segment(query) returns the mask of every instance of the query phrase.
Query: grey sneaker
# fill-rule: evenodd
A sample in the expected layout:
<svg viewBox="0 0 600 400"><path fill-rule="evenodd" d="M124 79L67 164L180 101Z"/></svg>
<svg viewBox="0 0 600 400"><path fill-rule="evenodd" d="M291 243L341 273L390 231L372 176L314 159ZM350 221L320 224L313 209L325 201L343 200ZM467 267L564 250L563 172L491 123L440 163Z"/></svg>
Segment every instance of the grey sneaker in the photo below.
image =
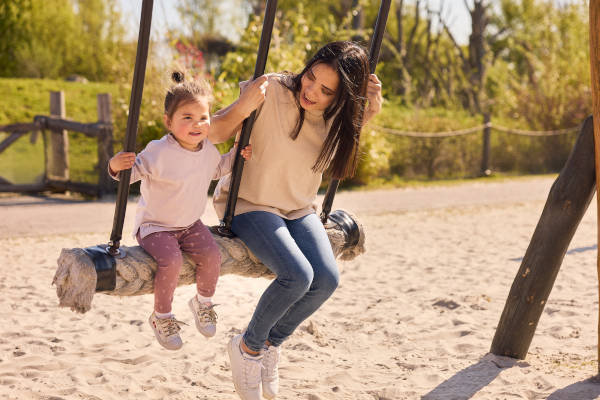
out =
<svg viewBox="0 0 600 400"><path fill-rule="evenodd" d="M207 306L198 302L196 295L193 298L189 300L188 304L194 316L196 326L199 332L203 335L208 338L215 336L216 330L217 315L214 309L217 304L212 304Z"/></svg>
<svg viewBox="0 0 600 400"><path fill-rule="evenodd" d="M176 320L173 316L169 318L161 319L156 316L154 311L150 316L148 321L153 330L158 342L167 349L172 350L177 350L181 348L183 344L179 332L181 329L179 325L181 324L185 325L185 323Z"/></svg>
<svg viewBox="0 0 600 400"><path fill-rule="evenodd" d="M262 367L261 362L262 356L253 357L245 353L241 350L240 345L243 336L240 334L235 336L229 341L227 349L229 354L230 364L234 386L239 397L243 400L261 400L261 371Z"/></svg>
<svg viewBox="0 0 600 400"><path fill-rule="evenodd" d="M279 387L278 363L280 359L281 350L279 346L267 346L263 354L263 359L262 363L263 367L261 374L262 382L262 391L265 398L269 400L275 399L278 393Z"/></svg>

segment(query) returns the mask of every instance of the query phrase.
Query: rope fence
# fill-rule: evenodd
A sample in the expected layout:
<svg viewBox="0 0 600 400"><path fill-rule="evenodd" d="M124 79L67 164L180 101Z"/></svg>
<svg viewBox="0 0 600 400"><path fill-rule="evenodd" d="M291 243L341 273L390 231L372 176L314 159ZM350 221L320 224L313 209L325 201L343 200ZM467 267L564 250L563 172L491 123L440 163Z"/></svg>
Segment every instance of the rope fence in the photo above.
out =
<svg viewBox="0 0 600 400"><path fill-rule="evenodd" d="M441 138L459 136L481 132L483 129L488 128L509 134L534 137L550 136L554 136L572 133L578 131L580 127L579 126L557 130L543 131L524 130L509 128L493 124L489 123L480 125L470 128L449 131L435 132L427 132L407 131L384 127L375 124L371 124L372 128L392 135L399 136L423 138Z"/></svg>

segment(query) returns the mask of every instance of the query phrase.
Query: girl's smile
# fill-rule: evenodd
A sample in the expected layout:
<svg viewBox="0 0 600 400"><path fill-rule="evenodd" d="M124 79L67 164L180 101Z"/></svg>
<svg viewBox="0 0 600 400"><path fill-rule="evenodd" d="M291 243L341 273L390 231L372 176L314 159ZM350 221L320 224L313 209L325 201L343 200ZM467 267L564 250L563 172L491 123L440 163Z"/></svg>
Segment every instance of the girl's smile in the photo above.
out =
<svg viewBox="0 0 600 400"><path fill-rule="evenodd" d="M171 132L179 144L184 148L188 150L195 151L199 150L200 143L208 136L210 125L209 105L207 98L199 98L195 101L180 105L173 114L173 117L169 119L167 115L164 116L164 121L166 126Z"/></svg>

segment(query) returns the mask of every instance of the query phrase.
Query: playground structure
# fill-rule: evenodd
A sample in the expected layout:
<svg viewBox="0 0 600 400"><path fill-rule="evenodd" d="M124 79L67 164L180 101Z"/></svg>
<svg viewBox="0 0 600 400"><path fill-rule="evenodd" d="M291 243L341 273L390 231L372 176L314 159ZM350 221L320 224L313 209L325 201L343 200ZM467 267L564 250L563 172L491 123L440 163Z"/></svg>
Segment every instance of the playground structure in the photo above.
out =
<svg viewBox="0 0 600 400"><path fill-rule="evenodd" d="M32 123L20 123L0 126L0 132L6 132L10 134L0 143L0 154L22 136L31 132L30 141L34 144L41 131L44 141L44 147L45 165L43 178L41 183L27 184L14 184L0 176L0 192L20 192L31 193L49 191L72 191L100 197L104 193L112 191L113 186L106 167L109 160L113 155L113 130L111 110L111 98L109 94L98 94L97 103L98 121L94 123L82 123L66 119L64 91L50 93L50 112L48 116L36 115ZM69 164L68 157L69 141L67 131L78 132L97 140L97 155L98 161L96 167L98 174L98 184L71 181L69 175Z"/></svg>
<svg viewBox="0 0 600 400"><path fill-rule="evenodd" d="M490 349L494 354L523 359L525 357L569 244L594 194L594 189L598 188L600 161L600 45L598 35L600 31L600 0L590 0L590 40L594 114L582 124L576 143L566 164L551 189L544 209L511 289ZM105 291L110 294L133 295L151 292L155 263L138 247L119 249L131 172L124 171L119 184L113 230L108 248L97 246L85 249L65 249L61 255L55 281L61 304L80 312L88 311L94 291ZM134 78L124 151L134 151L135 135L142 93L153 0L144 0L143 5ZM336 254L342 254L340 248L363 248L353 239L360 224L356 219L344 214L337 220L328 215L338 183L334 181L327 193L322 216ZM249 276L265 276L265 269L239 240L225 237L216 237L225 260L231 268L223 272ZM276 1L268 0L255 77L263 74L270 33L272 26ZM190 264L182 268L180 284L190 283ZM234 174L240 174L244 164L240 157L235 157ZM244 123L243 133L251 130L251 121ZM220 228L220 235L227 236L222 229L227 227L227 222ZM227 208L235 209L235 198L231 207L229 200ZM249 139L240 139L240 148ZM52 126L65 130L65 124ZM237 188L231 188L230 194L237 193ZM331 237L343 238L341 243ZM361 239L364 244L364 234L360 234ZM355 256L362 251L352 251ZM132 281L125 278L134 275ZM600 256L598 262L600 274Z"/></svg>
<svg viewBox="0 0 600 400"><path fill-rule="evenodd" d="M551 188L546 204L515 279L511 288L490 349L491 353L521 359L525 358L540 318L570 242L595 192L598 200L597 207L600 212L600 7L600 0L591 0L589 4L590 38L590 59L592 90L593 116L587 118L582 126L576 143L565 166ZM598 371L600 374L600 320L599 318L598 351ZM597 258L598 277L600 282L600 252ZM600 223L598 223L598 237L600 237Z"/></svg>
<svg viewBox="0 0 600 400"><path fill-rule="evenodd" d="M58 260L58 268L52 283L56 285L60 306L68 307L77 312L83 313L90 310L93 296L96 291L101 291L105 294L123 296L134 296L154 292L154 277L157 266L153 258L140 247L124 247L126 257L108 259L115 265L105 265L105 269L99 269L98 259L91 258L89 249L63 249ZM220 275L233 274L248 277L274 278L273 273L251 253L240 239L221 236L213 230L213 236L220 250L222 261ZM351 260L365 252L365 236L363 228L356 217L337 210L330 216L341 218L346 215L348 224L357 223L355 227L331 222L325 226L335 257L342 260ZM196 265L185 257L179 277L178 286L195 283ZM116 269L116 274L111 273L111 268Z"/></svg>
<svg viewBox="0 0 600 400"><path fill-rule="evenodd" d="M120 248L131 173L131 169L120 172L112 231L108 245L101 245L80 249L63 249L58 261L58 266L53 282L57 287L57 295L60 300L60 305L82 313L90 309L93 295L97 291L124 296L152 293L156 263L140 246ZM237 152L232 173L232 179L224 222L220 226L211 228L212 234L219 246L222 258L221 274L231 273L246 276L272 276L266 268L230 231L230 223L235 207L243 166L243 158ZM337 186L335 182L326 193L321 218L331 243L335 256L344 260L352 259L364 252L365 234L356 217L344 211L330 211ZM153 0L143 0L139 35L124 148L126 152L134 151L148 50L153 4ZM277 0L267 0L254 77L263 76L277 5ZM390 6L392 0L382 0L371 45L370 58L371 72L375 69ZM180 271L179 284L189 284L194 281L195 266L187 260ZM244 121L238 148L242 148L248 143L255 113Z"/></svg>

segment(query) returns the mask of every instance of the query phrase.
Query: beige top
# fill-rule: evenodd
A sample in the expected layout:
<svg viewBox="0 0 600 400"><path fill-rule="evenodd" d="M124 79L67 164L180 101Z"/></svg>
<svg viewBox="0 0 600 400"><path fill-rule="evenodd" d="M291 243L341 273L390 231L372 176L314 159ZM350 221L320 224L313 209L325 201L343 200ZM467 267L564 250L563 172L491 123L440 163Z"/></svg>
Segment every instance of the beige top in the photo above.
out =
<svg viewBox="0 0 600 400"><path fill-rule="evenodd" d="M141 180L140 191L141 195L138 201L133 236L139 231L142 238L152 233L185 229L198 221L204 212L207 200L207 193L211 180L218 179L231 171L234 152L232 151L222 156L213 144L206 138L202 143L202 148L198 151L191 151L182 147L170 133L160 139L149 142L145 149L137 155L131 176L131 183ZM118 180L117 176L110 174L114 179Z"/></svg>
<svg viewBox="0 0 600 400"><path fill-rule="evenodd" d="M234 215L255 211L267 211L288 219L296 219L317 211L316 197L322 178L322 174L311 171L320 153L333 119L326 124L322 112L305 112L305 120L297 138L293 140L290 136L299 117L299 112L292 92L283 85L280 80L287 79L284 75L270 74L264 103L258 111L251 135L252 153L251 159L245 162ZM220 220L224 215L231 178L230 174L220 179L214 193L213 203Z"/></svg>

